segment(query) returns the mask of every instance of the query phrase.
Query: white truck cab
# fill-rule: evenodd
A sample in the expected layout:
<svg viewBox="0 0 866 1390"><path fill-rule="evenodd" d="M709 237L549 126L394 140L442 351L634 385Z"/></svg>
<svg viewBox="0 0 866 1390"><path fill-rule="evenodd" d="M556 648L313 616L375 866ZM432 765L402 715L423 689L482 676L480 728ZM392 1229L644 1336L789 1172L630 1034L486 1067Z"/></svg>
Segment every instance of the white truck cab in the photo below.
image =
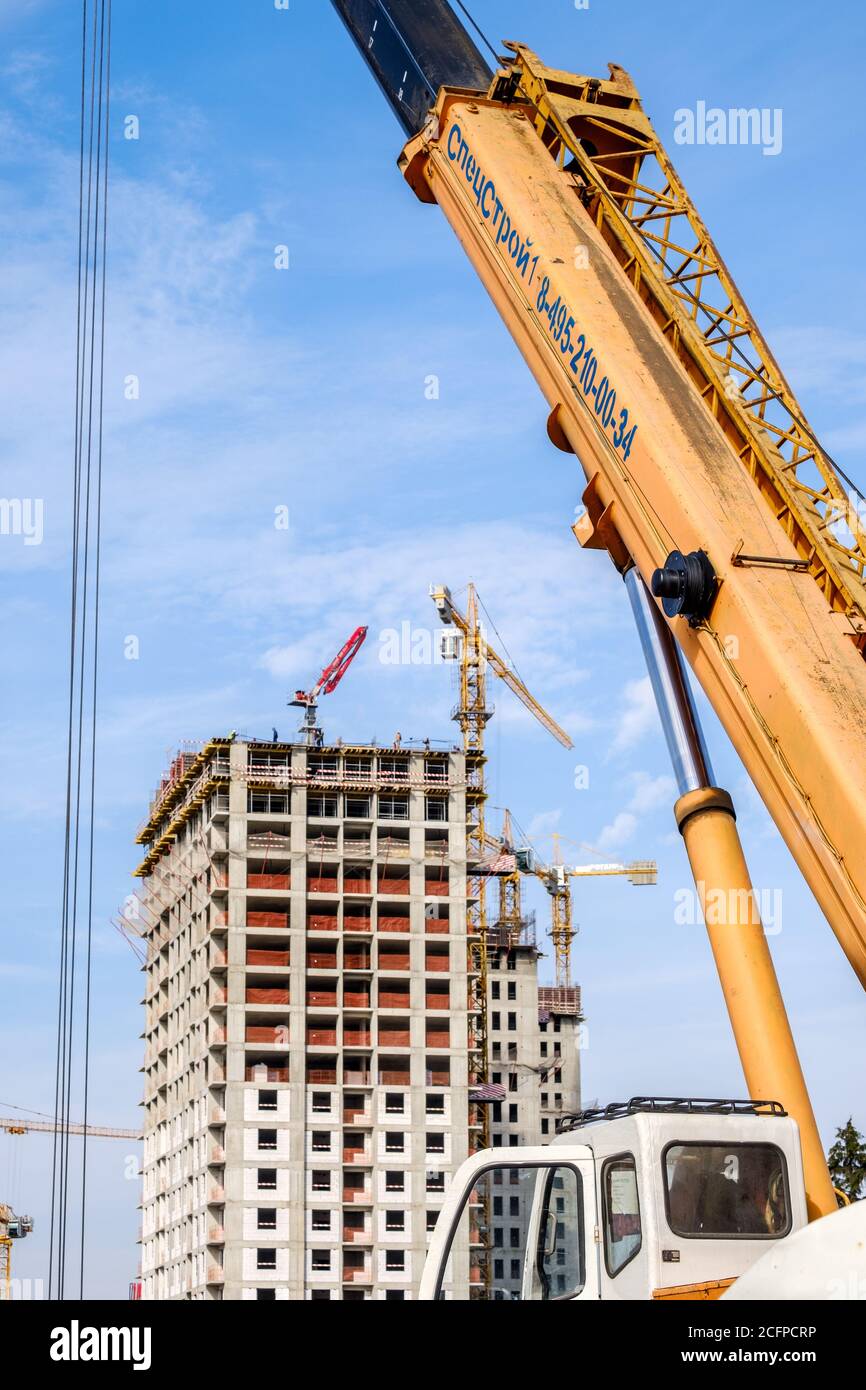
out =
<svg viewBox="0 0 866 1390"><path fill-rule="evenodd" d="M454 1177L433 1236L419 1292L421 1300L716 1299L775 1243L808 1223L798 1127L776 1102L642 1098L565 1118L559 1134L547 1146L482 1152L465 1161Z"/></svg>

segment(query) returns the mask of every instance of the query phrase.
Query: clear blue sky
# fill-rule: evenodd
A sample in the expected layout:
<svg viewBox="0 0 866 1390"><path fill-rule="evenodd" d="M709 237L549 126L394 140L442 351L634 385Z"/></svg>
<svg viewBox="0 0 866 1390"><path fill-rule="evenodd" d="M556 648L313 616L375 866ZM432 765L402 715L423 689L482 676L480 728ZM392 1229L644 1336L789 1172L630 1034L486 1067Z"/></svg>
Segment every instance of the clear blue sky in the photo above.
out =
<svg viewBox="0 0 866 1390"><path fill-rule="evenodd" d="M511 805L522 827L540 837L552 829L612 855L659 858L660 886L638 891L613 879L578 887L576 965L590 1025L584 1096L608 1101L636 1093L738 1095L744 1090L702 928L674 924L674 895L690 878L672 820L670 775L622 589L604 557L579 552L568 531L582 485L573 465L546 443L544 403L440 214L416 202L395 170L400 132L326 0L293 0L287 14L267 0L115 0L106 492L92 1120L131 1127L138 1118L142 983L132 954L110 925L137 859L133 834L175 742L230 730L291 730L285 692L309 681L358 622L372 629L364 655L324 710L327 731L349 737L452 736L450 675L440 667L382 665L381 631L435 625L428 584L475 581L519 670L576 741L567 755L500 690L490 736L492 805ZM862 191L861 12L797 1L684 9L672 0L593 0L585 12L566 0L474 0L474 13L493 39L522 38L554 65L604 75L610 59L631 70L650 114L813 422L844 467L862 483L866 416ZM0 1114L11 1104L51 1110L61 852L77 195L78 5L52 0L0 0L0 261L4 310L0 370L4 495L44 498L46 538L40 547L2 536L2 945L0 949ZM860 989L713 719L706 718L718 779L733 792L756 885L783 891L783 930L771 941L825 1138L852 1113L865 1129L866 1006ZM137 1188L124 1144L92 1143L87 1293L122 1298L136 1269ZM38 1232L15 1251L21 1276L46 1275L50 1140L0 1137L0 1197L35 1215ZM752 147L673 147L674 111L697 103L783 109L783 151L772 159ZM141 118L137 143L120 137L125 114ZM273 269L274 246L290 246L291 271ZM590 790L573 790L574 764L590 767ZM127 374L141 377L140 401L123 399ZM289 532L273 528L277 506L291 508ZM140 638L140 660L123 659L127 636ZM440 400L424 399L429 374L441 378Z"/></svg>

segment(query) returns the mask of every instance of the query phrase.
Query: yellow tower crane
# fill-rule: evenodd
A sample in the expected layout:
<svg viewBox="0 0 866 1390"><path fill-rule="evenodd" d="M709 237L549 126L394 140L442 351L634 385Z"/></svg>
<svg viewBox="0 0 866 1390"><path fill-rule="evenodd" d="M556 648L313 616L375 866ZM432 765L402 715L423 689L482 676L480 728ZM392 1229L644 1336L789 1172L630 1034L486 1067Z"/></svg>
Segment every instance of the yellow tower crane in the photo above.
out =
<svg viewBox="0 0 866 1390"><path fill-rule="evenodd" d="M498 870L491 866L489 849L498 845L486 832L485 729L494 712L487 702L487 672L489 668L553 736L567 749L574 747L570 738L534 697L507 662L487 641L479 617L479 599L474 585L469 584L465 614L456 607L447 586L431 586L430 593L442 621L451 631L442 635L442 656L459 663L459 701L451 715L460 727L466 764L466 843L467 866L466 921L471 1006L474 1018L468 1041L470 1094L477 1096L474 1111L470 1105L470 1151L490 1146L489 1117L484 1088L489 1081L488 1012L488 922L486 894L489 877ZM499 931L514 906L514 873L501 876ZM478 1282L489 1282L490 1272L485 1249L472 1252ZM517 909L519 918L519 873L517 877ZM490 1229L489 1212L485 1224Z"/></svg>
<svg viewBox="0 0 866 1390"><path fill-rule="evenodd" d="M502 944L510 944L513 935L516 943L524 918L522 904L521 881L523 875L535 877L543 883L551 899L551 938L554 947L556 987L562 989L573 988L571 968L571 944L576 934L573 924L573 899L570 879L575 878L620 876L628 878L634 886L656 885L659 868L654 860L641 860L628 863L610 862L570 865L563 863L560 848L561 834L553 833L554 851L553 864L544 864L530 845L518 846L513 835L511 812L505 810L501 842L487 837L489 844L500 851L502 870L500 881L500 924L509 939Z"/></svg>
<svg viewBox="0 0 866 1390"><path fill-rule="evenodd" d="M499 903L498 918L494 928L496 935L489 943L511 949L519 944L524 937L527 919L523 911L521 870L515 845L510 809L503 812L503 828L499 841L488 835L487 843L498 852L488 872L498 877Z"/></svg>
<svg viewBox="0 0 866 1390"><path fill-rule="evenodd" d="M118 1139L142 1140L143 1136L139 1130L88 1125L72 1122L60 1125L54 1118L46 1115L42 1118L0 1116L0 1131L15 1136L22 1136L30 1132L59 1133ZM17 1216L8 1204L0 1202L0 1301L12 1301L12 1242L33 1233L33 1222L30 1216Z"/></svg>
<svg viewBox="0 0 866 1390"><path fill-rule="evenodd" d="M0 1203L0 1301L11 1301L12 1293L12 1245L14 1240L24 1237L32 1232L33 1226L32 1218L25 1216L18 1217L8 1204Z"/></svg>
<svg viewBox="0 0 866 1390"><path fill-rule="evenodd" d="M656 885L658 872L657 862L648 860L634 861L628 864L606 863L579 865L567 865L562 862L560 850L560 835L554 833L554 862L548 866L537 862L532 871L542 881L550 896L552 917L551 936L554 946L556 986L567 990L573 986L571 970L571 945L576 933L573 924L573 897L570 879L575 878L619 876L627 877L634 886Z"/></svg>
<svg viewBox="0 0 866 1390"><path fill-rule="evenodd" d="M484 736L486 727L494 712L487 702L487 668L510 689L543 727L567 749L574 747L569 736L537 701L504 658L487 641L479 615L479 599L474 585L469 583L465 614L456 607L447 586L431 585L430 593L442 622L452 631L443 635L442 656L459 663L459 701L451 715L460 727L466 763L467 843L467 926L470 977L477 982L476 1013L477 1023L470 1040L470 1075L479 1087L488 1080L487 1012L487 976L488 924L486 890L489 876L488 849L490 845L485 826L486 801ZM487 1112L483 1107L479 1128L486 1146L488 1127ZM500 890L506 905L511 890L503 880Z"/></svg>

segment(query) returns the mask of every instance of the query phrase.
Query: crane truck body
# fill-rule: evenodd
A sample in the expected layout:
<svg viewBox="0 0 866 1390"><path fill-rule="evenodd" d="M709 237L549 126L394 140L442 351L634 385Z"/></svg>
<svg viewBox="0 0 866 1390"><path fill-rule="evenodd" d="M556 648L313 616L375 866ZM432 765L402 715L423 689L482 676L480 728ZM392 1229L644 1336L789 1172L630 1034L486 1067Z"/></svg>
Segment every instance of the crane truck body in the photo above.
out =
<svg viewBox="0 0 866 1390"><path fill-rule="evenodd" d="M469 1158L456 1173L434 1233L419 1294L422 1300L485 1298L496 1301L513 1297L508 1275L517 1261L523 1301L718 1299L775 1244L807 1225L807 1210L798 1130L779 1106L749 1102L635 1098L628 1103L580 1115L548 1145L507 1154L486 1151ZM504 1203L505 1215L496 1224L502 1234L484 1290L469 1257L482 1233L477 1222L486 1196ZM528 1198L528 1219L516 1225L507 1218L507 1198L519 1192Z"/></svg>
<svg viewBox="0 0 866 1390"><path fill-rule="evenodd" d="M605 550L625 581L677 778L676 817L703 906L717 894L731 906L725 921L705 921L751 1101L695 1115L696 1102L678 1103L673 1133L662 1109L612 1117L559 1137L553 1147L584 1184L580 1219L603 1240L605 1214L633 1218L605 1188L605 1173L615 1172L620 1198L632 1179L607 1167L618 1151L635 1153L634 1183L649 1224L630 1274L603 1272L584 1251L585 1280L576 1296L655 1296L658 1289L692 1288L695 1298L743 1273L766 1244L790 1241L806 1221L828 1216L838 1206L737 831L734 802L716 783L689 686L689 670L702 686L858 977L866 985L866 540L863 500L823 450L648 119L628 72L614 63L605 79L548 67L519 42L491 70L445 0L332 0L410 138L397 163L416 196L442 210L549 403L548 438L577 462L584 512L572 530L583 548ZM783 1157L785 1175L764 1174L786 1192L785 1222L761 1234L713 1232L709 1197L695 1217L702 1229L679 1235L670 1222L669 1153L689 1137L705 1150L707 1188L747 1181L744 1145L768 1143ZM423 1297L438 1297L445 1285L442 1259L457 1219L468 1221L468 1297L495 1297L497 1251L471 1212L490 1209L465 1197L495 1154L469 1159L437 1230ZM524 1296L545 1285L538 1250L571 1257L542 1227L550 1215L539 1186L525 1248Z"/></svg>

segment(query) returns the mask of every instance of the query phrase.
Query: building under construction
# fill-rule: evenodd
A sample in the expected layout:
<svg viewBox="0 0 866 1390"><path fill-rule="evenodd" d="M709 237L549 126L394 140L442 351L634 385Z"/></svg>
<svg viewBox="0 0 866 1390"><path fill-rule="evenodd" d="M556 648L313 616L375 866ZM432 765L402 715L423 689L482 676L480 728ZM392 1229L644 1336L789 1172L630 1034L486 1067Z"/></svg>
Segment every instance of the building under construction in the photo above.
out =
<svg viewBox="0 0 866 1390"><path fill-rule="evenodd" d="M538 958L531 921L491 923L481 950L466 926L472 886L499 868L467 861L467 813L474 773L463 752L422 746L319 746L243 740L232 736L178 756L155 796L140 842L146 847L137 925L146 942L142 1292L144 1299L401 1299L413 1297L450 1174L489 1132L494 1144L538 1143L560 1109L578 1106L577 991L539 1007ZM455 1288L483 1279L507 1285L510 1271L497 1265L496 1247L507 1243L493 1210L483 1216L478 1252L455 1250ZM486 1026L487 1070L478 1071L479 1031Z"/></svg>

